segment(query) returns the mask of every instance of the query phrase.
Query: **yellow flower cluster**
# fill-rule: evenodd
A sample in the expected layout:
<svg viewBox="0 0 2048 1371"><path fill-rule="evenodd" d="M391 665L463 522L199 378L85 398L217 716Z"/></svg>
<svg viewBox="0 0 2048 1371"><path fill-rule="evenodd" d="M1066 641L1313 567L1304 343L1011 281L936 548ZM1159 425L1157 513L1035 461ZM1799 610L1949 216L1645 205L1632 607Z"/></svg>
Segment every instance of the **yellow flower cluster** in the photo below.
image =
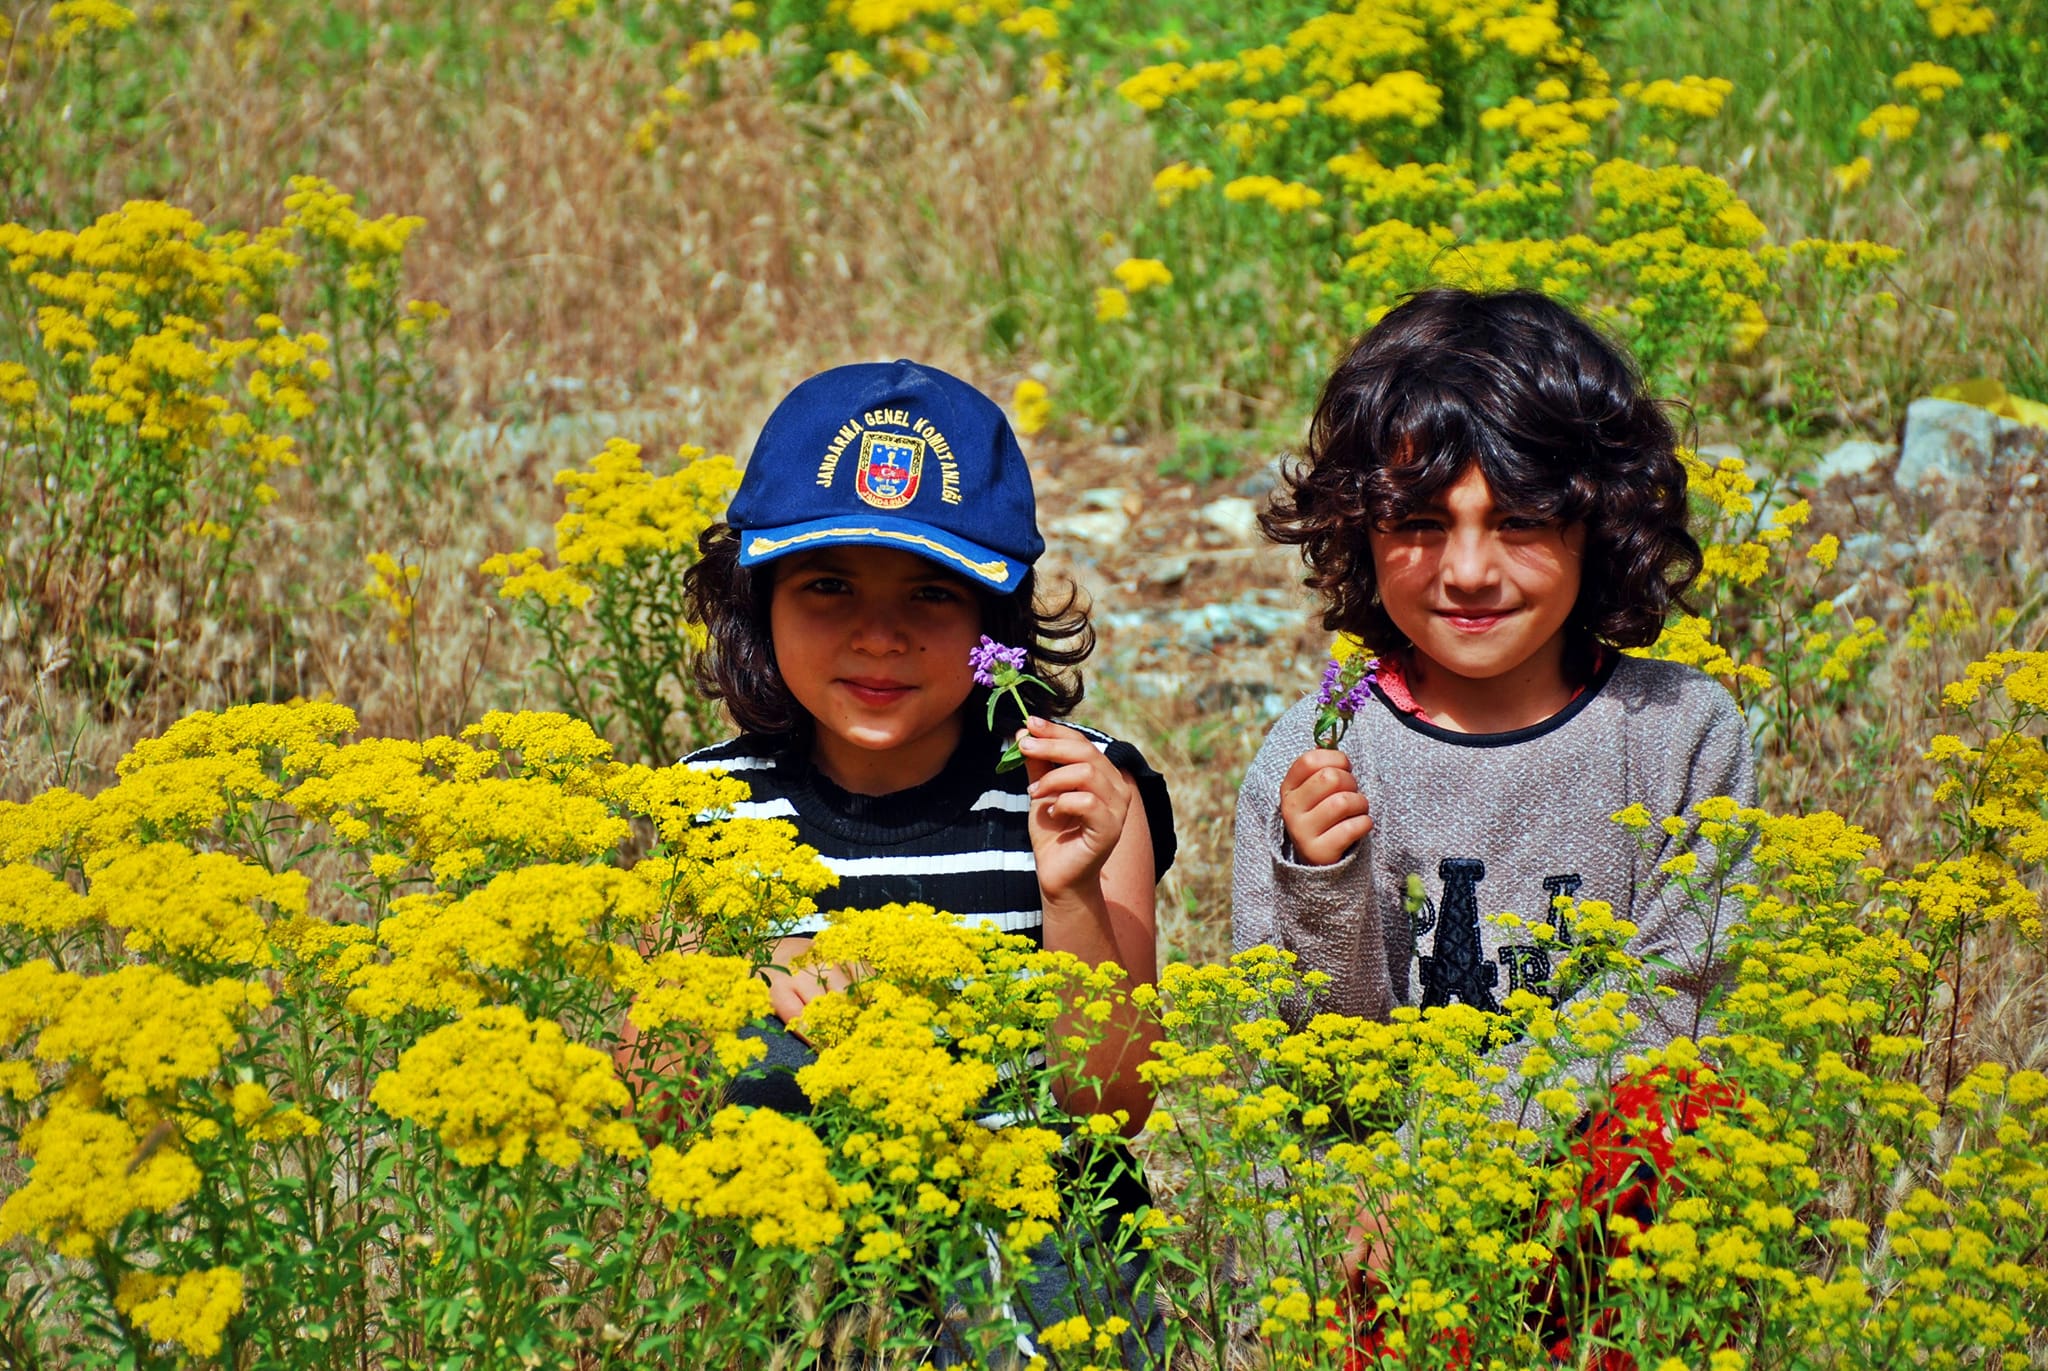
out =
<svg viewBox="0 0 2048 1371"><path fill-rule="evenodd" d="M1681 615L1666 626L1655 643L1649 649L1631 649L1630 653L1689 665L1731 684L1758 690L1770 689L1775 683L1775 677L1765 668L1748 661L1739 662L1714 639L1713 625L1702 616Z"/></svg>
<svg viewBox="0 0 2048 1371"><path fill-rule="evenodd" d="M681 1153L664 1144L651 1152L649 1190L663 1205L707 1220L730 1219L744 1223L753 1242L765 1247L786 1246L808 1253L838 1238L845 1226L840 1215L847 1193L830 1173L828 1148L806 1124L766 1109L745 1110L728 1107L712 1118L709 1136L700 1137Z"/></svg>
<svg viewBox="0 0 2048 1371"><path fill-rule="evenodd" d="M244 1279L241 1271L232 1267L218 1267L167 1277L151 1272L133 1271L122 1278L116 1302L117 1309L158 1342L173 1343L197 1357L215 1357L221 1350L225 1329L244 1304Z"/></svg>
<svg viewBox="0 0 2048 1371"><path fill-rule="evenodd" d="M1880 138L1886 142L1902 140L1911 136L1919 121L1921 112L1916 106L1886 103L1877 107L1857 125L1858 134L1866 138Z"/></svg>
<svg viewBox="0 0 2048 1371"><path fill-rule="evenodd" d="M1020 436L1029 437L1043 430L1052 413L1052 403L1046 385L1034 379L1027 378L1018 382L1013 391L1010 405L1015 430Z"/></svg>
<svg viewBox="0 0 2048 1371"><path fill-rule="evenodd" d="M723 510L737 484L737 470L729 456L704 456L702 449L686 446L677 453L684 466L667 477L652 476L641 463L637 445L615 438L590 462L588 471L568 470L556 474L556 484L567 488L568 513L556 523L557 552L563 567L622 567L639 554L661 555L694 548L699 535Z"/></svg>
<svg viewBox="0 0 2048 1371"><path fill-rule="evenodd" d="M695 693L688 666L705 642L704 626L678 618L678 607L685 601L684 574L696 562L701 535L722 513L739 479L731 458L685 444L677 471L658 477L644 468L637 445L615 438L583 469L558 472L555 483L566 488L567 512L555 523L556 563L537 548L489 557L479 568L499 581L498 594L518 606L519 616L546 643L539 664L561 683L563 697L583 713L608 705L626 715L646 756L666 758L677 754L667 726L670 715L680 706L701 738L713 712Z"/></svg>
<svg viewBox="0 0 2048 1371"><path fill-rule="evenodd" d="M560 785L537 776L497 777L499 754L445 737L417 741L378 738L330 749L284 797L301 815L327 823L345 843L404 857L407 863L427 866L439 883L458 883L489 868L533 861L577 862L615 849L629 827L596 795L567 793Z"/></svg>
<svg viewBox="0 0 2048 1371"><path fill-rule="evenodd" d="M122 32L133 26L136 18L135 11L112 0L59 0L50 9L48 21L51 26L45 40L53 50L63 51L83 35Z"/></svg>
<svg viewBox="0 0 2048 1371"><path fill-rule="evenodd" d="M1176 162L1161 169L1155 174L1152 185L1157 200L1161 207L1170 206L1184 193L1202 188L1214 182L1214 174L1208 167L1192 166L1186 162Z"/></svg>
<svg viewBox="0 0 2048 1371"><path fill-rule="evenodd" d="M1269 175L1253 175L1234 179L1224 187L1224 199L1235 202L1258 201L1283 214L1297 213L1320 205L1324 197L1320 192L1303 183L1283 180Z"/></svg>
<svg viewBox="0 0 2048 1371"><path fill-rule="evenodd" d="M1606 312L1659 365L1664 346L1702 326L1737 353L1756 346L1768 327L1766 308L1790 259L1764 242L1764 225L1725 181L1696 168L1597 155L1609 127L1639 110L1671 123L1717 117L1734 88L1726 79L1701 75L1627 82L1616 92L1607 71L1546 0L1376 0L1307 18L1277 41L1205 61L1165 61L1132 74L1117 87L1123 99L1150 114L1174 105L1200 139L1175 150L1206 155L1220 145L1245 167L1225 188L1226 201L1263 203L1287 214L1329 206L1328 225L1349 238L1344 282L1359 304L1346 323L1371 323L1404 292L1429 283L1539 289ZM1161 169L1154 188L1159 207L1185 206L1193 157ZM1505 98L1476 99L1471 71L1486 62L1513 82ZM1098 300L1098 318L1120 318L1118 301ZM1858 281L1869 267L1824 263Z"/></svg>
<svg viewBox="0 0 2048 1371"><path fill-rule="evenodd" d="M181 1127L163 1114L187 1084L211 1079L240 1035L245 1016L271 1003L263 986L224 980L195 986L154 965L129 965L97 976L60 972L40 958L0 974L0 1048L39 1028L29 1051L35 1061L69 1068L46 1110L21 1129L21 1153L36 1160L27 1181L0 1204L0 1240L25 1232L71 1256L86 1256L138 1209L167 1214L195 1194L201 1180L181 1141ZM28 1100L41 1091L26 1063L12 1062L4 1080L7 1095ZM183 1123L183 1135L202 1136L204 1120Z"/></svg>
<svg viewBox="0 0 2048 1371"><path fill-rule="evenodd" d="M1618 90L1622 98L1633 100L1644 106L1665 111L1688 118L1704 120L1720 115L1727 97L1734 91L1733 83L1721 77L1702 78L1696 75L1688 75L1675 82L1663 77L1646 83L1627 82Z"/></svg>
<svg viewBox="0 0 2048 1371"><path fill-rule="evenodd" d="M1948 91L1963 86L1962 75L1952 67L1920 60L1894 76L1892 82L1894 89L1911 93L1921 102L1936 103L1943 99Z"/></svg>
<svg viewBox="0 0 2048 1371"><path fill-rule="evenodd" d="M86 1258L135 1212L170 1213L193 1196L201 1185L200 1173L180 1145L167 1141L151 1127L135 1129L122 1115L86 1105L65 1094L22 1130L21 1153L36 1163L27 1181L0 1202L0 1242L26 1234L70 1257ZM145 1138L157 1138L157 1146L145 1147Z"/></svg>
<svg viewBox="0 0 2048 1371"><path fill-rule="evenodd" d="M834 965L855 976L846 989L820 996L807 1006L802 1023L820 1057L797 1073L798 1084L822 1113L848 1121L839 1151L874 1195L856 1223L871 1260L897 1260L914 1251L909 1234L957 1215L966 1204L989 1204L1010 1216L1003 1236L1019 1252L1043 1236L1059 1210L1051 1158L1060 1149L1059 1135L1043 1128L1012 1128L993 1135L976 1120L985 1112L1037 1101L994 1102L1003 1062L1021 1069L1076 990L1122 975L1114 968L1092 973L1069 956L1037 951L1024 939L960 922L923 905L835 913L804 961Z"/></svg>
<svg viewBox="0 0 2048 1371"><path fill-rule="evenodd" d="M1162 288L1172 283L1173 275L1160 260L1148 258L1127 258L1113 269L1112 274L1127 293L1135 295L1152 288Z"/></svg>
<svg viewBox="0 0 2048 1371"><path fill-rule="evenodd" d="M1990 32L1997 24L1997 15L1990 8L1964 0L1914 0L1927 20L1931 32L1935 38L1944 40L1959 37L1974 37Z"/></svg>
<svg viewBox="0 0 2048 1371"><path fill-rule="evenodd" d="M310 392L330 376L323 336L287 333L280 323L249 338L225 333L232 304L266 306L278 282L297 265L282 227L249 235L214 232L185 210L160 202L135 200L77 233L0 224L0 252L25 285L41 348L62 368L58 391L70 413L92 417L139 442L161 446L166 464L182 471L210 452L260 478L276 466L296 463L290 436L267 429L266 410L295 421L313 412ZM9 393L14 428L35 434L52 430L57 418L36 408L40 396L25 371ZM254 409L237 408L230 394L246 364L254 361L243 384Z"/></svg>
<svg viewBox="0 0 2048 1371"><path fill-rule="evenodd" d="M613 1115L631 1102L628 1090L616 1077L609 1056L569 1040L557 1024L531 1021L515 1007L479 1008L424 1036L401 1055L396 1069L379 1075L369 1098L384 1111L434 1131L451 1156L462 1165L520 1166L530 1152L557 1167L573 1167L581 1160L585 1143L621 1157L638 1156L644 1148L633 1126Z"/></svg>
<svg viewBox="0 0 2048 1371"><path fill-rule="evenodd" d="M347 341L382 345L351 319L402 313L390 300L416 219L362 220L326 182L295 177L283 221L251 232L217 230L178 205L134 200L77 231L0 223L10 309L29 324L0 358L0 428L12 446L44 453L30 467L55 474L38 499L25 505L25 530L47 554L0 566L0 582L15 603L50 607L84 596L82 608L36 610L55 637L128 631L162 581L203 590L189 614L233 607L246 558L236 555L279 497L275 473L300 464L302 448L324 456L331 428L368 403L356 390L334 391L331 338L287 324L278 301L329 290L350 293L352 306L328 313ZM446 310L415 301L399 334L422 329ZM92 461L56 460L57 449L83 450L100 454ZM109 561L128 564L127 576L108 576Z"/></svg>
<svg viewBox="0 0 2048 1371"><path fill-rule="evenodd" d="M385 604L393 621L387 630L387 640L394 644L407 640L411 635L422 568L415 564L403 564L385 552L372 552L366 559L372 571L371 579L363 586L363 594L372 601Z"/></svg>
<svg viewBox="0 0 2048 1371"><path fill-rule="evenodd" d="M786 823L732 818L744 780L677 767L622 766L588 724L562 715L493 713L455 738L347 741L355 716L335 705L292 704L197 714L136 746L98 797L53 791L0 814L0 1119L26 1180L0 1203L0 1232L82 1259L129 1326L196 1359L266 1334L278 1271L183 1244L182 1233L238 1230L333 1172L373 1217L402 1203L379 1171L353 1160L354 1137L391 1138L404 1175L413 1279L454 1299L475 1274L438 1247L442 1218L504 1240L520 1280L581 1278L619 1228L655 1263L669 1250L768 1276L718 1286L737 1312L757 1315L790 1271L841 1292L924 1281L963 1230L995 1234L1008 1271L1063 1218L1060 1160L1115 1135L1115 1116L1080 1117L1063 1143L1052 1098L1084 1040L1064 1025L1107 1021L1121 975L916 905L834 913L806 962L847 973L799 1022L820 1053L796 1078L815 1108L807 1120L714 1104L717 1081L761 1051L741 1030L769 1011L760 967L782 923L831 883ZM1150 1144L1186 1182L1118 1240L1245 1255L1224 1310L1289 1358L1327 1359L1343 1348L1344 1259L1362 1232L1387 1237L1374 1295L1386 1344L1434 1363L1468 1338L1506 1366L1551 1360L1534 1333L1552 1296L1644 1366L1738 1367L1709 1350L1745 1317L1786 1327L1794 1359L1874 1365L1911 1340L1945 1365L2022 1349L2048 1282L2031 1255L2048 1195L2048 1076L1962 1063L1948 1087L1931 1028L1960 937L1997 919L2038 940L2041 798L2048 793L2048 654L2011 652L1974 662L1948 694L1963 723L1929 745L1960 840L1952 855L1887 881L1874 836L1834 813L1776 814L1718 795L1670 818L1633 804L1613 817L1644 842L1697 835L1663 871L1740 911L1720 932L1725 986L1706 1037L1645 1044L1656 971L1615 906L1572 898L1499 921L1552 955L1548 981L1508 992L1498 1015L1455 1004L1369 1022L1316 1012L1328 979L1265 947L1218 966L1175 964L1130 997L1166 1034L1141 1073L1162 1093ZM1694 493L1776 559L1810 522L1801 502L1774 507L1739 464L1696 468ZM1129 1327L1097 1310L1037 1330L1047 1353L1108 1361ZM1609 1143L1634 1177L1647 1159L1662 1179L1653 1212L1620 1213L1588 1192ZM349 883L311 892L294 864L313 849ZM660 845L640 858L627 819L647 819ZM482 853L447 866L437 890L420 878L449 851ZM628 1109L671 1135L649 1154ZM404 1150L418 1136L449 1164L419 1166ZM272 964L277 993L245 977Z"/></svg>
<svg viewBox="0 0 2048 1371"><path fill-rule="evenodd" d="M642 1034L658 1034L672 1028L698 1038L708 1038L715 1057L726 1070L738 1071L766 1051L760 1039L739 1036L739 1031L770 1013L769 992L749 959L670 951L641 962L629 957L619 979L622 986L636 992L627 1017Z"/></svg>
<svg viewBox="0 0 2048 1371"><path fill-rule="evenodd" d="M270 961L265 910L285 915L306 913L309 879L295 870L275 874L220 851L197 853L178 843L156 843L95 858L89 865L90 887L86 903L89 913L111 927L128 930L125 945L133 952L154 952L171 963L227 970L267 966Z"/></svg>
<svg viewBox="0 0 2048 1371"><path fill-rule="evenodd" d="M365 293L387 287L410 239L426 224L420 216L385 215L367 220L354 207L354 198L317 176L299 175L289 180L283 227L301 232L309 242L348 263L345 279L349 289Z"/></svg>
<svg viewBox="0 0 2048 1371"><path fill-rule="evenodd" d="M610 867L541 863L505 871L480 888L452 901L437 893L400 897L375 932L390 959L364 965L351 978L350 1008L373 1018L392 1018L412 1010L468 1011L496 998L495 986L544 968L553 973L601 974L609 964L608 939L638 929L652 918L660 903L659 892L632 874Z"/></svg>

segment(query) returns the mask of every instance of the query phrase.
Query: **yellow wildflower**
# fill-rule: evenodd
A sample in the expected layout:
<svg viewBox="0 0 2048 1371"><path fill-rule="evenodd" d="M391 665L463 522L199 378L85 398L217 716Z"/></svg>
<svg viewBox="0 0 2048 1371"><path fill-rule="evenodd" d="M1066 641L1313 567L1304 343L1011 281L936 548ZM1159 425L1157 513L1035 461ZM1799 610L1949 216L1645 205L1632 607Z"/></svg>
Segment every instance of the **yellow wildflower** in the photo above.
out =
<svg viewBox="0 0 2048 1371"><path fill-rule="evenodd" d="M175 1210L199 1190L201 1176L172 1130L167 1138L145 1152L141 1135L121 1116L85 1106L70 1096L60 1096L45 1115L32 1121L22 1133L22 1154L35 1160L25 1183L0 1202L0 1242L27 1233L69 1257L84 1258L138 1209L163 1214Z"/></svg>
<svg viewBox="0 0 2048 1371"><path fill-rule="evenodd" d="M380 1073L369 1098L386 1112L433 1130L460 1165L518 1165L530 1150L555 1166L571 1167L580 1160L585 1142L620 1156L637 1156L643 1148L633 1127L613 1115L631 1101L626 1088L616 1079L611 1059L599 1050L569 1041L556 1023L531 1021L515 1007L481 1008L429 1033L402 1054L396 1069Z"/></svg>
<svg viewBox="0 0 2048 1371"><path fill-rule="evenodd" d="M1963 83L1962 75L1952 67L1920 60L1894 76L1892 82L1894 89L1911 93L1918 99L1929 104L1940 101L1949 90L1960 88Z"/></svg>
<svg viewBox="0 0 2048 1371"><path fill-rule="evenodd" d="M77 1061L95 1074L106 1097L118 1101L138 1096L169 1094L185 1081L206 1078L218 1070L223 1054L239 1038L239 1025L247 1009L267 1006L270 994L259 985L219 979L203 986L189 984L166 970L152 965L133 965L75 981L36 1042L35 1055L45 1062Z"/></svg>
<svg viewBox="0 0 2048 1371"><path fill-rule="evenodd" d="M89 865L91 884L87 902L93 914L112 927L129 929L125 945L133 951L154 951L174 959L187 959L217 968L266 966L270 961L263 908L287 915L306 912L309 879L298 871L274 874L222 852L194 853L181 845L159 843L123 851Z"/></svg>
<svg viewBox="0 0 2048 1371"><path fill-rule="evenodd" d="M92 907L67 884L38 867L22 863L9 863L0 867L0 928L12 927L37 937L65 932L92 917Z"/></svg>
<svg viewBox="0 0 2048 1371"><path fill-rule="evenodd" d="M1835 166L1832 170L1832 178L1837 189L1844 194L1860 187L1870 179L1874 168L1871 158L1860 155L1847 163Z"/></svg>
<svg viewBox="0 0 2048 1371"><path fill-rule="evenodd" d="M1127 258L1113 269L1113 274L1126 292L1135 296L1150 288L1169 286L1173 279L1171 271L1158 259Z"/></svg>
<svg viewBox="0 0 2048 1371"><path fill-rule="evenodd" d="M1920 118L1919 108L1909 105L1883 104L1857 124L1857 132L1866 139L1879 137L1888 142L1910 137Z"/></svg>
<svg viewBox="0 0 2048 1371"><path fill-rule="evenodd" d="M1042 431L1051 414L1052 406L1048 390L1042 383L1030 377L1017 382L1011 398L1011 408L1016 432L1021 436L1032 436Z"/></svg>
<svg viewBox="0 0 2048 1371"><path fill-rule="evenodd" d="M1155 174L1152 185L1157 201L1162 207L1171 205L1184 193L1210 184L1215 177L1208 167L1193 166L1183 161L1168 165Z"/></svg>
<svg viewBox="0 0 2048 1371"><path fill-rule="evenodd" d="M232 1267L217 1267L167 1278L155 1272L131 1271L121 1278L115 1307L155 1341L177 1344L196 1357L211 1358L220 1352L226 1327L244 1305L244 1281L241 1271Z"/></svg>
<svg viewBox="0 0 2048 1371"><path fill-rule="evenodd" d="M747 1224L751 1240L763 1247L787 1246L808 1253L836 1239L845 1228L839 1212L844 1203L844 1191L830 1173L828 1148L806 1124L766 1109L724 1108L712 1119L709 1135L693 1142L684 1153L662 1144L650 1156L649 1192L666 1207L706 1219L735 1219Z"/></svg>

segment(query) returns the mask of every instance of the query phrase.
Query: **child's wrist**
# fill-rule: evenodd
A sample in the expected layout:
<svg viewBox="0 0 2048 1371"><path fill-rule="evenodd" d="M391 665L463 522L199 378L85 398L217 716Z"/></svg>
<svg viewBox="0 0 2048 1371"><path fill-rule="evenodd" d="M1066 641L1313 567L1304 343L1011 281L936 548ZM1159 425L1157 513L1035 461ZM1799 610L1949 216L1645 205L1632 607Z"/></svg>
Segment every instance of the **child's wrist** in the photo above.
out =
<svg viewBox="0 0 2048 1371"><path fill-rule="evenodd" d="M1041 882L1040 889L1043 912L1049 921L1057 915L1084 916L1099 920L1105 915L1106 905L1098 868L1066 886L1054 886Z"/></svg>

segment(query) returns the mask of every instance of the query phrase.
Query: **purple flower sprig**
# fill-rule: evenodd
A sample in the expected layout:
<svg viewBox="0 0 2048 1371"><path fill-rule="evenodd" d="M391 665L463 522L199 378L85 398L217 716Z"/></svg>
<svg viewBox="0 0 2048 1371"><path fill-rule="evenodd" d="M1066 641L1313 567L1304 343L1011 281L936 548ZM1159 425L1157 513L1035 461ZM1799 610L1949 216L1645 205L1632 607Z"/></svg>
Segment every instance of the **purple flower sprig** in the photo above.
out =
<svg viewBox="0 0 2048 1371"><path fill-rule="evenodd" d="M990 690L987 706L987 727L993 731L1000 701L1007 695L1022 715L1029 716L1022 695L1022 687L1028 684L1049 691L1045 682L1027 672L1028 653L1025 648L1006 646L983 634L978 646L970 649L969 658L975 681ZM1023 764L1023 756L1015 738L1007 739L995 767L1000 774Z"/></svg>
<svg viewBox="0 0 2048 1371"><path fill-rule="evenodd" d="M1377 680L1378 659L1363 652L1356 652L1343 659L1332 659L1326 666L1317 698L1317 711L1314 736L1318 748L1334 748L1339 744L1356 712L1370 700L1372 686Z"/></svg>

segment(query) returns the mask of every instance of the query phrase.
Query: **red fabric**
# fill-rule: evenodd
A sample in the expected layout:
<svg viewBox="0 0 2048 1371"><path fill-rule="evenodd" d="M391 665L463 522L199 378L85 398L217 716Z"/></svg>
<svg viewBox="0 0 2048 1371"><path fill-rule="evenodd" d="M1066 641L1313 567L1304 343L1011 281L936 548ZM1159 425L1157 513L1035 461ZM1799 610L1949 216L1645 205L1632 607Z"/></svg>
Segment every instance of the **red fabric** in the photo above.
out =
<svg viewBox="0 0 2048 1371"><path fill-rule="evenodd" d="M1390 655L1379 657L1374 673L1374 678L1382 691L1397 711L1426 723L1436 722L1416 702L1407 684L1398 657ZM1603 646L1596 653L1593 670L1596 675L1605 662L1608 649ZM1582 684L1574 689L1570 698L1574 701L1587 688Z"/></svg>
<svg viewBox="0 0 2048 1371"><path fill-rule="evenodd" d="M1737 1086L1722 1080L1700 1084L1694 1071L1659 1067L1624 1079L1614 1087L1609 1107L1587 1118L1568 1151L1585 1167L1577 1198L1579 1209L1599 1213L1598 1238L1581 1251L1554 1254L1549 1270L1537 1279L1537 1302L1542 1308L1536 1331L1555 1363L1572 1365L1575 1330L1571 1327L1566 1263L1597 1280L1602 1266L1627 1252L1627 1239L1611 1232L1611 1219L1620 1214L1645 1227L1654 1222L1660 1205L1683 1191L1671 1173L1676 1135L1694 1131L1712 1115L1738 1110L1744 1097ZM1359 1272L1351 1342L1345 1352L1344 1371L1382 1371L1397 1358L1386 1344L1387 1319L1375 1311L1383 1286L1370 1272ZM1468 1329L1435 1332L1427 1341L1444 1350L1444 1363L1453 1369L1470 1365L1471 1339ZM1603 1346L1586 1366L1588 1371L1639 1371L1634 1358L1616 1349ZM1603 1339L1613 1331L1617 1312L1608 1308L1597 1315L1589 1335ZM1531 1231L1544 1232L1552 1217L1547 1199L1534 1212Z"/></svg>

